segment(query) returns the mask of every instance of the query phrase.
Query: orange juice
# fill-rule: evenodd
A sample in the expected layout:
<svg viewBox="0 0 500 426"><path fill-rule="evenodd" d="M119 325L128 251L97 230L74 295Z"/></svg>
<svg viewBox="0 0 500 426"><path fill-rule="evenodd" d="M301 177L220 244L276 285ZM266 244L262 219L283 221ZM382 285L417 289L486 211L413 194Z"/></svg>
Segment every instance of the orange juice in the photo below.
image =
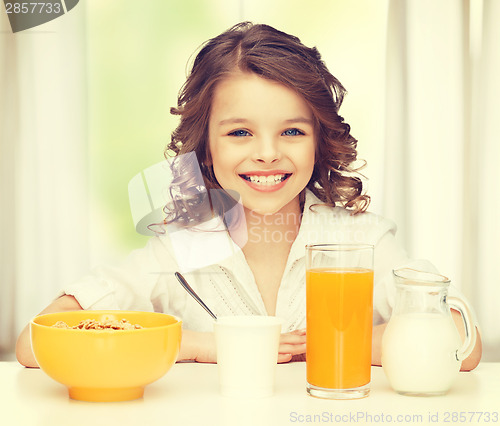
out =
<svg viewBox="0 0 500 426"><path fill-rule="evenodd" d="M310 385L330 389L353 389L370 383L372 332L373 296L373 270L364 268L334 268L323 267L306 270L307 337L306 353L307 363L307 381Z"/></svg>

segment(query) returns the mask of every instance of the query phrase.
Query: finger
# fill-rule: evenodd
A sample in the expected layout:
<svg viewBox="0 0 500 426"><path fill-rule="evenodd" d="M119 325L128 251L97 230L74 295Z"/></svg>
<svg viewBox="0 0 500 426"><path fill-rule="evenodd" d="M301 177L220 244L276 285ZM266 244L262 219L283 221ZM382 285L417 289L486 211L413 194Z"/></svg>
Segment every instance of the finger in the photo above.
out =
<svg viewBox="0 0 500 426"><path fill-rule="evenodd" d="M289 362L292 358L292 354L280 354L282 353L278 354L278 358L277 362L280 363L284 363Z"/></svg>
<svg viewBox="0 0 500 426"><path fill-rule="evenodd" d="M293 345L289 345L285 344L279 346L279 353L282 354L293 354L291 355L301 354L306 352L306 344Z"/></svg>
<svg viewBox="0 0 500 426"><path fill-rule="evenodd" d="M280 344L302 344L306 342L306 337L305 335L301 335L283 334L285 335L281 335L280 342Z"/></svg>
<svg viewBox="0 0 500 426"><path fill-rule="evenodd" d="M302 335L306 335L306 329L296 329L289 333L291 334Z"/></svg>

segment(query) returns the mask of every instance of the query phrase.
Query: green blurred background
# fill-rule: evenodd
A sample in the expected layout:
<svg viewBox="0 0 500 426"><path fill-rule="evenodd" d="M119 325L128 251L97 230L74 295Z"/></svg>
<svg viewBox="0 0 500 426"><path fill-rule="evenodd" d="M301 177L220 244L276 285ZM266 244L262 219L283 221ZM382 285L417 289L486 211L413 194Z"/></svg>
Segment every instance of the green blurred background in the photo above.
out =
<svg viewBox="0 0 500 426"><path fill-rule="evenodd" d="M174 1L170 0L150 0L143 2L128 0L87 0L85 4L87 16L87 53L90 185L92 230L90 238L94 260L98 262L117 259L134 248L144 246L147 237L136 234L130 213L127 185L131 178L145 168L162 161L164 150L177 123L177 118L170 115L169 109L176 104L177 93L184 82L195 53L203 42L242 20L265 23L298 36L305 44L318 47L330 69L350 91L342 109L342 114L355 130L354 134L360 141L360 156L371 162L377 162L381 153L372 148L382 136L382 106L376 101L382 97L382 82L384 77L385 35L387 4L385 0L359 0L352 2L329 0L302 1L288 0L267 1L205 0ZM376 182L380 172L373 168L368 174Z"/></svg>

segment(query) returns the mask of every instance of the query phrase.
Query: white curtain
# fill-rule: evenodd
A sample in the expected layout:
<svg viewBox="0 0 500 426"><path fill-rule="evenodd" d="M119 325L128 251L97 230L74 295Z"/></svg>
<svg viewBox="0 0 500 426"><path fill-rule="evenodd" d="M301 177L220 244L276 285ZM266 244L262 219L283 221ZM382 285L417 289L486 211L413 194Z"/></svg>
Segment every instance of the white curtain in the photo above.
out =
<svg viewBox="0 0 500 426"><path fill-rule="evenodd" d="M500 118L500 2L493 0L485 0L483 11L483 28L481 49L475 60L473 72L473 82L472 91L475 96L472 103L472 128L469 153L476 178L472 180L474 187L470 190L474 209L471 215L472 225L468 231L472 241L464 258L464 263L470 258L475 260L467 270L467 277L472 286L472 291L477 287L477 304L484 330L487 348L496 360L500 361L500 323L498 319L498 300L500 296L500 277L498 273L500 230L499 220L500 202L500 138L498 129Z"/></svg>
<svg viewBox="0 0 500 426"><path fill-rule="evenodd" d="M34 314L50 303L63 283L75 279L89 269L87 242L88 214L87 189L87 142L85 52L85 8L82 6L51 22L20 33L12 34L6 13L0 12L0 266L0 352L12 349L18 333Z"/></svg>
<svg viewBox="0 0 500 426"><path fill-rule="evenodd" d="M497 212L500 205L499 175L500 153L498 130L500 103L500 2L493 0L417 0L390 0L387 45L385 172L384 210L399 224L404 243L412 256L428 258L463 291L475 308L482 329L485 346L485 359L500 359L500 324L497 318L497 301L500 297L500 280L497 271L499 231Z"/></svg>

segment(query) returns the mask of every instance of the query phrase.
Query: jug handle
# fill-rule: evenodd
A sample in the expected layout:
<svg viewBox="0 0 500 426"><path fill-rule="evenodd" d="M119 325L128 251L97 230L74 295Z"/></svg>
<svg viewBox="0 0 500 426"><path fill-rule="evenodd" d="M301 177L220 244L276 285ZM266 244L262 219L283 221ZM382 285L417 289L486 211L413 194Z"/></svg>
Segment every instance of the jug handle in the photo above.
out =
<svg viewBox="0 0 500 426"><path fill-rule="evenodd" d="M457 310L461 315L463 321L465 332L465 341L460 349L456 350L456 358L458 361L462 361L469 356L472 352L475 346L476 340L476 327L473 321L471 311L468 305L462 300L458 298L454 297L448 297L447 302L449 306Z"/></svg>

